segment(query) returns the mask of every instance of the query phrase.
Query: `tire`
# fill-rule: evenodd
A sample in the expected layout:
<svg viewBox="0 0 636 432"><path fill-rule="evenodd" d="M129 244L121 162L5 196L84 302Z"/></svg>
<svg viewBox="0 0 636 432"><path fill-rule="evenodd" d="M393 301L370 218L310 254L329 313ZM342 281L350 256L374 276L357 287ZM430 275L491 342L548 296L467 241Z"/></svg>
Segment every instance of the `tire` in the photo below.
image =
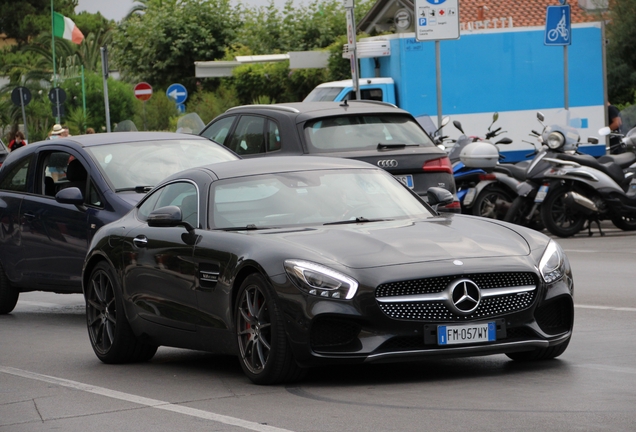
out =
<svg viewBox="0 0 636 432"><path fill-rule="evenodd" d="M121 290L113 269L108 263L102 261L95 266L91 273L88 285L85 293L87 325L91 345L98 358L103 362L109 364L115 364L148 361L153 357L157 350L158 346L142 343L136 338L128 322L124 311Z"/></svg>
<svg viewBox="0 0 636 432"><path fill-rule="evenodd" d="M564 202L564 195L571 190L568 186L558 186L549 192L541 206L541 217L545 226L550 233L563 238L570 237L578 233L583 227L587 219L586 215L567 207Z"/></svg>
<svg viewBox="0 0 636 432"><path fill-rule="evenodd" d="M537 349L530 351L507 353L505 354L512 360L525 362L530 361L540 361L553 359L563 354L569 345L570 339L569 337L568 340L558 345Z"/></svg>
<svg viewBox="0 0 636 432"><path fill-rule="evenodd" d="M536 215L528 222L526 221L525 216L531 209L534 204L533 194L532 197L527 197L517 196L513 201L504 218L504 221L513 223L539 231L541 231L545 228L540 219L540 215Z"/></svg>
<svg viewBox="0 0 636 432"><path fill-rule="evenodd" d="M15 307L17 303L19 295L19 291L11 285L7 277L3 267L0 264L0 315L7 314L11 312Z"/></svg>
<svg viewBox="0 0 636 432"><path fill-rule="evenodd" d="M513 199L510 193L497 186L492 186L486 188L480 192L473 205L471 210L473 215L501 220L505 218L507 211L510 207Z"/></svg>
<svg viewBox="0 0 636 432"><path fill-rule="evenodd" d="M271 290L263 277L258 274L252 274L245 279L239 290L234 310L236 323L236 334L239 352L239 361L244 372L253 383L262 385L296 381L304 375L305 370L299 367L294 358L285 332L283 314Z"/></svg>
<svg viewBox="0 0 636 432"><path fill-rule="evenodd" d="M624 231L632 231L636 230L636 217L628 217L624 216L612 215L611 218L613 224L618 228Z"/></svg>

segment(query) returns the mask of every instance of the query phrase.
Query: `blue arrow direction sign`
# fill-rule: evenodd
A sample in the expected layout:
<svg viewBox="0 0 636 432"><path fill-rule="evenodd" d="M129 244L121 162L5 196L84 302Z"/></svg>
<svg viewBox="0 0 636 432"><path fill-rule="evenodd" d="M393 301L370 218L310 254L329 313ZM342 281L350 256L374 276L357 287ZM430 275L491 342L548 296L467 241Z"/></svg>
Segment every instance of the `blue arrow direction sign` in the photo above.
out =
<svg viewBox="0 0 636 432"><path fill-rule="evenodd" d="M571 45L571 22L570 5L564 5L562 6L547 6L544 45Z"/></svg>
<svg viewBox="0 0 636 432"><path fill-rule="evenodd" d="M176 83L169 86L166 92L167 96L171 99L178 104L182 104L187 98L188 94L186 88L180 84Z"/></svg>

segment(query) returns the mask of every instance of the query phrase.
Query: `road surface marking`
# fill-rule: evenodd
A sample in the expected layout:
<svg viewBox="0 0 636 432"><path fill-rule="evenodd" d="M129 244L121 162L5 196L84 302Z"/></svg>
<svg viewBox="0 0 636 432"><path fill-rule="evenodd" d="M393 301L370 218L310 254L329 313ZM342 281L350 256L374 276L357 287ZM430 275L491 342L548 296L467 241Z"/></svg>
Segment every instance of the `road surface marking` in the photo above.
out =
<svg viewBox="0 0 636 432"><path fill-rule="evenodd" d="M35 380L57 385L133 403L149 407L177 413L239 427L250 430L260 432L291 432L291 431L271 426L248 421L237 418L214 413L158 400L112 390L75 381L40 374L10 367L6 367L0 366L0 372L7 374Z"/></svg>

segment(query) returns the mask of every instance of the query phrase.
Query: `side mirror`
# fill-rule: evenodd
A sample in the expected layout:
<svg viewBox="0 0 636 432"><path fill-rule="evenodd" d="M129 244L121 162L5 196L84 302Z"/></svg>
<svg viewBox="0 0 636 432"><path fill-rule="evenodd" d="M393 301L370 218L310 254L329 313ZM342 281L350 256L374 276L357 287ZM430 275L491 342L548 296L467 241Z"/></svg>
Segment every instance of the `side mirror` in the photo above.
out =
<svg viewBox="0 0 636 432"><path fill-rule="evenodd" d="M80 206L84 204L84 198L82 193L79 188L75 187L71 187L69 188L63 189L56 194L55 198L56 202L64 204L68 204Z"/></svg>
<svg viewBox="0 0 636 432"><path fill-rule="evenodd" d="M454 200L453 194L449 191L443 188L439 187L430 187L427 191L428 204L432 206L436 209L440 205L447 205L453 202Z"/></svg>
<svg viewBox="0 0 636 432"><path fill-rule="evenodd" d="M513 140L507 137L505 137L495 143L496 144L510 144L514 141Z"/></svg>
<svg viewBox="0 0 636 432"><path fill-rule="evenodd" d="M537 119L541 122L543 122L545 119L544 115L540 112L537 112Z"/></svg>
<svg viewBox="0 0 636 432"><path fill-rule="evenodd" d="M493 115L493 123L494 123L498 120L499 116L499 113L497 112L496 111Z"/></svg>
<svg viewBox="0 0 636 432"><path fill-rule="evenodd" d="M587 142L591 144L598 144L599 142L598 138L594 137L588 137Z"/></svg>
<svg viewBox="0 0 636 432"><path fill-rule="evenodd" d="M608 127L604 127L600 129L599 128L598 134L602 136L606 136L610 134L611 133L611 129Z"/></svg>
<svg viewBox="0 0 636 432"><path fill-rule="evenodd" d="M443 118L441 122L440 129L445 126L450 122L450 117L447 116Z"/></svg>
<svg viewBox="0 0 636 432"><path fill-rule="evenodd" d="M169 227L184 226L190 233L195 229L189 223L182 220L182 216L181 209L177 206L166 206L155 210L150 213L147 220L148 225L152 227Z"/></svg>
<svg viewBox="0 0 636 432"><path fill-rule="evenodd" d="M465 133L462 128L462 126L460 122L454 119L453 124L462 134L466 134Z"/></svg>

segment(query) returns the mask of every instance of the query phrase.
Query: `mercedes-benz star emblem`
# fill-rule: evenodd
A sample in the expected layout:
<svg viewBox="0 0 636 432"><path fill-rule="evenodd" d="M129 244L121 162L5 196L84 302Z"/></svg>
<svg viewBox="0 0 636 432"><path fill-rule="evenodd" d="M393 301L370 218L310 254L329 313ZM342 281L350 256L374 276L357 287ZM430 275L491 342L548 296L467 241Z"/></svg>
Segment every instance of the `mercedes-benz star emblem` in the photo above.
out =
<svg viewBox="0 0 636 432"><path fill-rule="evenodd" d="M471 314L473 312L478 308L481 297L481 292L478 286L472 281L468 279L460 279L452 282L447 288L450 292L449 307L452 311L458 314L465 315Z"/></svg>

